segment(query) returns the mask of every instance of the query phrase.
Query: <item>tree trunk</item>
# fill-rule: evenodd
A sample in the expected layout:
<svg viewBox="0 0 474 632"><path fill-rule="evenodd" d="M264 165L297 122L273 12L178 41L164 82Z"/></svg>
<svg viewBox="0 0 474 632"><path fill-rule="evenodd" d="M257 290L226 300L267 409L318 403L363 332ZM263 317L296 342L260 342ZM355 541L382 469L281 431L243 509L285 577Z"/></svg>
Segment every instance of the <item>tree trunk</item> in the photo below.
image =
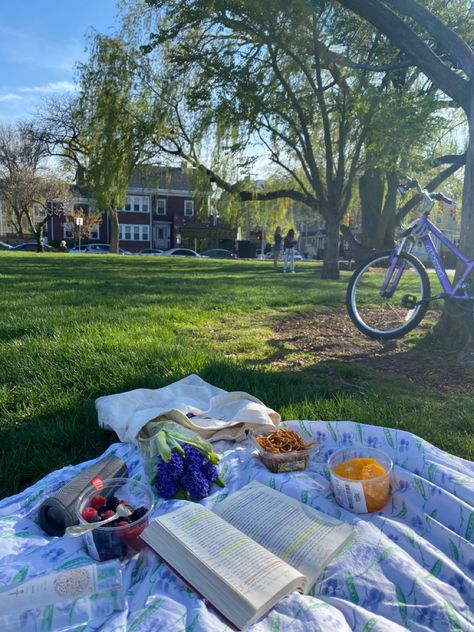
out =
<svg viewBox="0 0 474 632"><path fill-rule="evenodd" d="M37 240L37 251L40 252L44 252L44 228L43 224L39 224L38 229L36 234Z"/></svg>
<svg viewBox="0 0 474 632"><path fill-rule="evenodd" d="M75 176L75 184L78 186L85 186L85 169L82 165L78 165L76 169Z"/></svg>
<svg viewBox="0 0 474 632"><path fill-rule="evenodd" d="M110 241L110 252L113 253L118 254L119 250L119 225L117 209L112 207L109 210L110 228L111 232Z"/></svg>
<svg viewBox="0 0 474 632"><path fill-rule="evenodd" d="M474 82L471 82L471 107L468 122L468 142L463 189L460 250L474 260ZM439 321L433 330L436 337L454 349L461 350L474 341L473 303L464 306L458 302L446 304ZM459 277L464 266L458 264L455 279ZM474 289L474 285L471 280L471 296Z"/></svg>
<svg viewBox="0 0 474 632"><path fill-rule="evenodd" d="M377 228L379 223L383 201L384 193L384 174L382 170L378 169L368 169L359 179L359 192L361 207L361 228L362 232L361 239L362 244L369 251L375 247Z"/></svg>
<svg viewBox="0 0 474 632"><path fill-rule="evenodd" d="M326 220L326 245L322 272L321 274L321 278L326 279L339 279L339 244L340 222L335 213L330 215Z"/></svg>
<svg viewBox="0 0 474 632"><path fill-rule="evenodd" d="M397 200L397 196L399 181L395 172L389 171L386 174L387 187L384 204L378 224L375 237L375 247L377 250L390 249L394 247L394 237L396 222Z"/></svg>

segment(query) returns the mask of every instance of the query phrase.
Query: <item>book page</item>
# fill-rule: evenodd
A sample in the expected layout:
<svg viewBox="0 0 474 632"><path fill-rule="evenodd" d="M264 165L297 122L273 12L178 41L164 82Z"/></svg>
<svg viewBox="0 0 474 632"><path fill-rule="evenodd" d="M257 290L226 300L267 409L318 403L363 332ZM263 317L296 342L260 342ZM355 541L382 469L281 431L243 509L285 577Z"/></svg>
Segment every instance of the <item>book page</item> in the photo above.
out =
<svg viewBox="0 0 474 632"><path fill-rule="evenodd" d="M338 550L354 532L351 526L324 514L282 493L256 482L249 484L214 507L214 511L219 516L305 575L313 583Z"/></svg>
<svg viewBox="0 0 474 632"><path fill-rule="evenodd" d="M140 536L149 544L189 582L196 585L196 578L189 576L190 561L191 555L199 560L215 574L220 582L225 582L252 604L255 611L287 586L293 586L286 592L290 592L298 585L302 586L305 582L305 578L293 568L224 521L213 512L197 504L187 504L179 509L157 518ZM170 550L158 532L163 527L179 544L178 548L174 547L173 559L168 559ZM203 585L195 587L212 602L215 596L205 594L201 589Z"/></svg>

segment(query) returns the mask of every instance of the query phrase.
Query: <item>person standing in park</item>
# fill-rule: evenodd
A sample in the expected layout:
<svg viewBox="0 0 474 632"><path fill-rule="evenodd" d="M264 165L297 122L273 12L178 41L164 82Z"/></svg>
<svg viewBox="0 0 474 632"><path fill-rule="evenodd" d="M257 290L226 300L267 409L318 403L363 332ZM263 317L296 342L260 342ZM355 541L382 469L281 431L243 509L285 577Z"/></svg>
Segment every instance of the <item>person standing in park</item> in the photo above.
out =
<svg viewBox="0 0 474 632"><path fill-rule="evenodd" d="M282 239L281 230L280 226L277 226L274 236L274 245L273 249L274 257L274 268L276 271L281 249L282 243Z"/></svg>
<svg viewBox="0 0 474 632"><path fill-rule="evenodd" d="M284 239L284 251L283 268L283 272L287 272L288 259L290 262L290 269L293 274L295 272L294 265L294 252L297 241L295 238L295 233L293 229L290 229Z"/></svg>

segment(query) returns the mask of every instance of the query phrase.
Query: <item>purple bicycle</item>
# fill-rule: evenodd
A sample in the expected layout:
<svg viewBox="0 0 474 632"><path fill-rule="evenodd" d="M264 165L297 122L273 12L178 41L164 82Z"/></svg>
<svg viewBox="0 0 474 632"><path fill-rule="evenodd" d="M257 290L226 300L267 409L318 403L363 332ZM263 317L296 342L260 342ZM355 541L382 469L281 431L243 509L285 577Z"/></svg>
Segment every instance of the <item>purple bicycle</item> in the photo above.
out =
<svg viewBox="0 0 474 632"><path fill-rule="evenodd" d="M429 303L434 300L464 301L464 305L472 304L474 297L470 296L468 278L474 268L474 261L464 255L429 219L429 215L436 201L453 206L454 202L440 193L432 193L422 190L417 180L408 179L408 183L399 188L402 194L410 188L417 188L421 195L422 215L411 223L402 234L400 243L393 250L378 253L361 263L352 275L346 294L346 304L349 315L355 326L363 333L373 339L393 339L402 337L417 326L425 316ZM465 270L454 286L451 282L432 239L432 234L465 265ZM422 242L430 258L443 290L442 292L432 296L429 277L423 263L410 253L418 240Z"/></svg>

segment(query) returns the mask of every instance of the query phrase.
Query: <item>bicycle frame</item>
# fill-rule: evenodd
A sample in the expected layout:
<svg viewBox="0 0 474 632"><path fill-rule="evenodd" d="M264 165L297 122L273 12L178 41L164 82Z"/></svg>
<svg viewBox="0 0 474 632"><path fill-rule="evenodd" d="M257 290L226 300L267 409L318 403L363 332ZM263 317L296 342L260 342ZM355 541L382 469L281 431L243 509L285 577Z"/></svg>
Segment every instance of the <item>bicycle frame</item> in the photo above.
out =
<svg viewBox="0 0 474 632"><path fill-rule="evenodd" d="M452 300L463 300L472 301L474 297L463 295L458 295L459 290L462 289L466 280L474 269L474 261L464 255L435 225L431 223L425 213L418 222L425 225L427 231L421 240L430 258L444 292L430 298L434 299L443 298L448 298ZM457 259L462 261L466 268L454 287L449 279L438 252L434 244L431 234L435 235L455 256ZM388 287L393 274L397 265L398 257L403 251L409 234L401 240L401 241L393 253L390 266L383 283L380 292L381 296L391 297L395 291L404 269L403 265L399 266L397 273L390 287Z"/></svg>

